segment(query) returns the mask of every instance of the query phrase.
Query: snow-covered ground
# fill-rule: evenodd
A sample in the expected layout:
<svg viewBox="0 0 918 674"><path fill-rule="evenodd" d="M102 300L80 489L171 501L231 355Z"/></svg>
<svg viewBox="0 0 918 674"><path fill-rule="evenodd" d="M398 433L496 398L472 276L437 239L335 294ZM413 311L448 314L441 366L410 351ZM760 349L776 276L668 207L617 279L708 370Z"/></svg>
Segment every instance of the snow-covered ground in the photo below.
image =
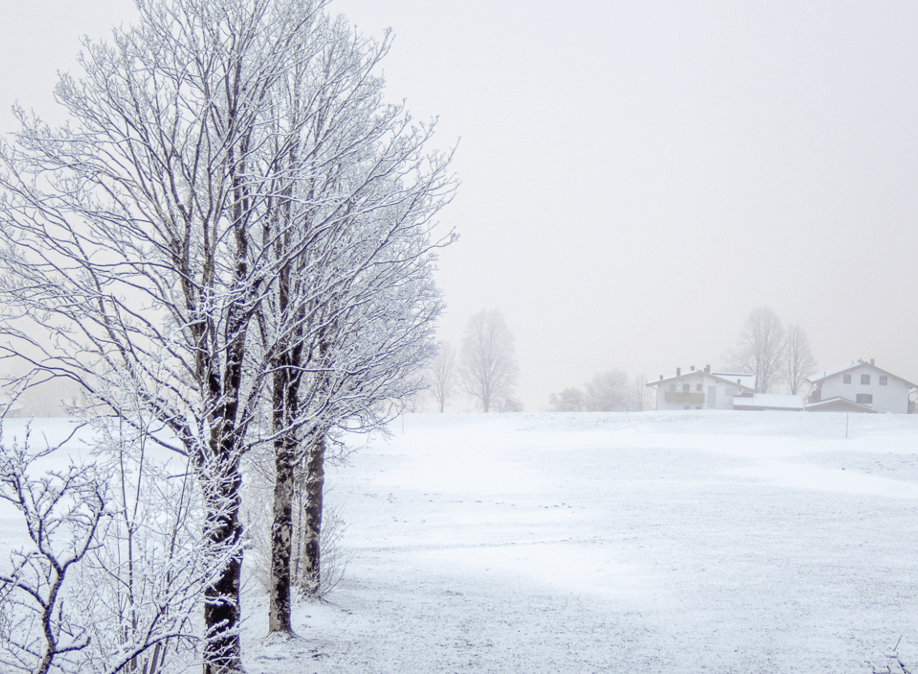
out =
<svg viewBox="0 0 918 674"><path fill-rule="evenodd" d="M247 661L250 673L496 672L867 672L887 666L885 656L903 634L899 653L906 665L918 667L918 416L851 415L847 440L845 414L704 412L674 413L467 415L412 415L393 424L394 440L373 442L354 456L351 465L331 472L333 502L341 504L348 527L344 546L351 557L345 578L326 603L300 603L293 623L302 639L286 643L265 640L264 599L249 593Z"/></svg>
<svg viewBox="0 0 918 674"><path fill-rule="evenodd" d="M850 415L847 440L845 414L705 412L676 413L411 415L392 424L392 441L376 440L353 455L350 466L330 470L330 502L340 505L348 526L342 547L350 562L343 580L326 602L299 602L293 619L299 640L266 640L266 599L255 581L247 582L245 649L248 674L334 674L491 672L505 674L620 672L868 672L886 667L886 656L902 634L899 654L909 668L918 671L918 416ZM0 547L8 547L15 516L0 511Z"/></svg>

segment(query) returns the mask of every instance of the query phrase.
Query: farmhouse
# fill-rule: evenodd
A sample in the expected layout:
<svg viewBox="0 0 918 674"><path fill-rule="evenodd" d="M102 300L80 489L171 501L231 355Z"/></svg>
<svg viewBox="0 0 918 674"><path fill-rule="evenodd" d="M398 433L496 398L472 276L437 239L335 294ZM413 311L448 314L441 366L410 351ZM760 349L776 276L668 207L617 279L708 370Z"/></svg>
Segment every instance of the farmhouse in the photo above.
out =
<svg viewBox="0 0 918 674"><path fill-rule="evenodd" d="M743 373L712 373L709 366L697 371L693 365L685 374L678 367L674 377L665 378L661 376L659 380L649 382L645 385L656 388L656 410L696 410L707 409L765 411L771 410L782 411L804 411L804 402L800 396L790 395L755 393L755 375Z"/></svg>
<svg viewBox="0 0 918 674"><path fill-rule="evenodd" d="M807 411L845 411L895 413L909 413L909 393L918 390L918 386L876 366L873 359L868 362L857 360L850 363L809 377L808 381L814 388L809 397L806 407Z"/></svg>
<svg viewBox="0 0 918 674"><path fill-rule="evenodd" d="M697 371L693 365L685 374L678 367L674 377L665 378L661 375L660 380L648 382L647 386L656 388L656 410L723 409L730 410L734 409L734 398L741 396L752 396L754 392L755 379L753 375L737 373L712 373L709 366Z"/></svg>

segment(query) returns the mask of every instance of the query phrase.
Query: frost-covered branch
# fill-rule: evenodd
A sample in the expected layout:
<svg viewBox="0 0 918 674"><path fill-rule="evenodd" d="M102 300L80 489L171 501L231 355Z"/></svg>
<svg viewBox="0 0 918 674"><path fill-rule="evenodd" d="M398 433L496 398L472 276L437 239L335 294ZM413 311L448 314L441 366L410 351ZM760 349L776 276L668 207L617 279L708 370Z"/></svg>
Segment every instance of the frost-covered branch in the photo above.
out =
<svg viewBox="0 0 918 674"><path fill-rule="evenodd" d="M0 498L12 504L22 516L31 545L12 551L10 571L0 574L0 606L6 625L2 663L11 669L43 674L72 660L71 656L90 645L90 636L86 625L66 602L64 588L69 573L97 544L97 534L106 516L104 486L93 466L68 466L66 470L49 471L39 477L32 475L37 469L36 462L52 455L57 446L33 452L28 431L24 440L7 444L0 433Z"/></svg>

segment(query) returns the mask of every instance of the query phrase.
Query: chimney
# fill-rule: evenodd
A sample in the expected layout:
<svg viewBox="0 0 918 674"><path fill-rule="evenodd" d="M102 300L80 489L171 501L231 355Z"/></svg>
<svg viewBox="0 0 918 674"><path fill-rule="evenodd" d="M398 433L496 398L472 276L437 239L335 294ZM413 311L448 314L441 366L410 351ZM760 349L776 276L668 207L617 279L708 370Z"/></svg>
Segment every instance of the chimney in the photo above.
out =
<svg viewBox="0 0 918 674"><path fill-rule="evenodd" d="M704 371L705 373L709 373L711 372L711 368L710 364L709 364L705 366Z"/></svg>
<svg viewBox="0 0 918 674"><path fill-rule="evenodd" d="M691 366L690 367L690 371L695 371L695 366L693 365Z"/></svg>
<svg viewBox="0 0 918 674"><path fill-rule="evenodd" d="M659 376L660 380L663 380L664 376L662 374Z"/></svg>
<svg viewBox="0 0 918 674"><path fill-rule="evenodd" d="M873 366L875 365L875 360L876 359L872 358L870 360L870 365Z"/></svg>
<svg viewBox="0 0 918 674"><path fill-rule="evenodd" d="M681 368L677 367L676 370L676 377L681 376Z"/></svg>

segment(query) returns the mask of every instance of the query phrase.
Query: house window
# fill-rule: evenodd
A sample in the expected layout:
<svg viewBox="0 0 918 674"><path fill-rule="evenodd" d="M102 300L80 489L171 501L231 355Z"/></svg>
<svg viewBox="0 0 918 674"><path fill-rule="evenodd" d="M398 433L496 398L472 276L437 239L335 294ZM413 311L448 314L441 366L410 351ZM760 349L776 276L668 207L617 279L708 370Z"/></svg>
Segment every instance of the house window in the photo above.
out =
<svg viewBox="0 0 918 674"><path fill-rule="evenodd" d="M847 375L843 375L843 383L846 384L850 384L852 379L851 375L849 374L845 374Z"/></svg>
<svg viewBox="0 0 918 674"><path fill-rule="evenodd" d="M869 385L870 383L870 375L861 375L860 382L863 385Z"/></svg>
<svg viewBox="0 0 918 674"><path fill-rule="evenodd" d="M690 406L689 405L685 405L684 408L684 410L689 410L690 408Z"/></svg>
<svg viewBox="0 0 918 674"><path fill-rule="evenodd" d="M856 394L856 402L863 404L872 404L872 394Z"/></svg>
<svg viewBox="0 0 918 674"><path fill-rule="evenodd" d="M884 376L879 376L879 385L887 385L887 376L883 375Z"/></svg>
<svg viewBox="0 0 918 674"><path fill-rule="evenodd" d="M690 393L690 384L686 384L688 383L682 385L682 392L688 393L689 391Z"/></svg>
<svg viewBox="0 0 918 674"><path fill-rule="evenodd" d="M703 392L703 386L700 382L699 384L696 384L696 392Z"/></svg>

